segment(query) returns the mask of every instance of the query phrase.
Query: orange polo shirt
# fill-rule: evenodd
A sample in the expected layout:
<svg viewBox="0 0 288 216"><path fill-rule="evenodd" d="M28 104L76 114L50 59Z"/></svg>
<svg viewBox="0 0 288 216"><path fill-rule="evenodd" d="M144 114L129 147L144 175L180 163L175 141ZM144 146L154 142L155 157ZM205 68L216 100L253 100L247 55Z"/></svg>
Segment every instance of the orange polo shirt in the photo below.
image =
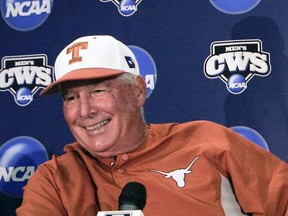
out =
<svg viewBox="0 0 288 216"><path fill-rule="evenodd" d="M24 190L23 204L17 209L17 216L34 216L62 215L77 216L88 215L95 216L99 210L109 211L118 209L118 198L122 189L128 182L135 181L142 183L147 189L147 201L143 211L145 216L190 215L196 216L213 215L244 215L241 211L255 215L262 215L281 216L287 214L288 186L288 165L270 153L229 129L218 124L206 121L194 121L181 124L172 123L166 124L151 124L146 141L138 149L131 153L119 155L115 158L110 158L98 160L90 156L79 144L75 143L68 145L64 148L66 152L63 156L55 156L49 161L41 165L30 179ZM232 191L230 182L234 186Z"/></svg>

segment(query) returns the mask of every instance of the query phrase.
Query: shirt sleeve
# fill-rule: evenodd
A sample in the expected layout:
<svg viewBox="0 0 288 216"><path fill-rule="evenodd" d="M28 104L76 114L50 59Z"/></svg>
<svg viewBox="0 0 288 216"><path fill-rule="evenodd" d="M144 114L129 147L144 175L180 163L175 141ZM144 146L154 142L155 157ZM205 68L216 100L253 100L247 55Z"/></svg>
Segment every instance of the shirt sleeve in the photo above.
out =
<svg viewBox="0 0 288 216"><path fill-rule="evenodd" d="M48 216L52 215L63 216L67 214L61 202L58 189L53 181L53 174L51 170L49 170L47 166L41 165L33 175L28 182L24 189L23 200L22 204L16 211L17 216L40 216L38 215L44 216Z"/></svg>
<svg viewBox="0 0 288 216"><path fill-rule="evenodd" d="M271 153L265 150L256 144L229 129L222 128L225 132L220 132L216 129L215 137L218 137L217 142L212 142L215 149L216 162L220 170L232 183L238 201L245 213L249 213L256 216L265 215L278 216L287 216L288 190L288 165Z"/></svg>

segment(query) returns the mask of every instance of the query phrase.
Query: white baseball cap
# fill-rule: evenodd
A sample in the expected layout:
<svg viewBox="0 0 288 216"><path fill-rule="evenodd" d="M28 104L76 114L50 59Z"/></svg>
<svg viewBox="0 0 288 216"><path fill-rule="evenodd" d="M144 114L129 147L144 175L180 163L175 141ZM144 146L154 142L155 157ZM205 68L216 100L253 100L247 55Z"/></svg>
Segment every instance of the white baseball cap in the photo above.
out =
<svg viewBox="0 0 288 216"><path fill-rule="evenodd" d="M111 36L105 35L96 35L92 36L85 36L77 39L64 48L60 53L56 59L54 67L55 81L46 87L39 95L47 95L55 93L59 91L58 84L64 82L69 81L93 79L108 77L113 76L127 72L137 75L140 75L138 63L132 51L124 44Z"/></svg>

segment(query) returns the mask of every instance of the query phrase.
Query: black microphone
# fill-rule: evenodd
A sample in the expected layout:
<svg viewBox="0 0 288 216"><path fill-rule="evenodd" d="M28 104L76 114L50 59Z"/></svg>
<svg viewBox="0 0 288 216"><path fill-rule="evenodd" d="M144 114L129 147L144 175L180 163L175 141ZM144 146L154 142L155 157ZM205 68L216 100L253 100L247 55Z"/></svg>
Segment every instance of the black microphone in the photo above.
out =
<svg viewBox="0 0 288 216"><path fill-rule="evenodd" d="M136 182L128 182L124 187L119 197L118 202L118 206L119 210L117 211L99 211L96 216L144 216L143 211L142 211L145 206L146 202L146 190L145 186L140 183Z"/></svg>
<svg viewBox="0 0 288 216"><path fill-rule="evenodd" d="M144 185L140 183L136 182L128 182L124 187L119 197L119 201L118 199L119 205L119 210L143 210L144 206L145 208L146 200L146 189Z"/></svg>

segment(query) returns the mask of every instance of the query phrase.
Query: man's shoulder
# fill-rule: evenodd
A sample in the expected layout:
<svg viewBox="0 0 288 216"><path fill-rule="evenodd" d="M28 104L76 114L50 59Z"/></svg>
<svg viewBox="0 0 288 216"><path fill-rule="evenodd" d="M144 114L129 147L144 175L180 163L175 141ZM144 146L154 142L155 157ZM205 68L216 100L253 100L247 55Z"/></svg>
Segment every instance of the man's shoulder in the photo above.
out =
<svg viewBox="0 0 288 216"><path fill-rule="evenodd" d="M194 121L190 121L179 123L175 122L158 124L151 124L150 127L154 129L169 130L173 130L190 129L213 128L217 128L222 129L226 127L218 123L206 120L192 120Z"/></svg>
<svg viewBox="0 0 288 216"><path fill-rule="evenodd" d="M43 163L38 167L43 170L55 172L63 167L69 168L70 166L73 167L77 164L81 162L81 156L82 158L85 154L79 144L75 142L76 143L73 143L65 145L64 149L64 153L60 155L54 154L52 156L49 160Z"/></svg>

